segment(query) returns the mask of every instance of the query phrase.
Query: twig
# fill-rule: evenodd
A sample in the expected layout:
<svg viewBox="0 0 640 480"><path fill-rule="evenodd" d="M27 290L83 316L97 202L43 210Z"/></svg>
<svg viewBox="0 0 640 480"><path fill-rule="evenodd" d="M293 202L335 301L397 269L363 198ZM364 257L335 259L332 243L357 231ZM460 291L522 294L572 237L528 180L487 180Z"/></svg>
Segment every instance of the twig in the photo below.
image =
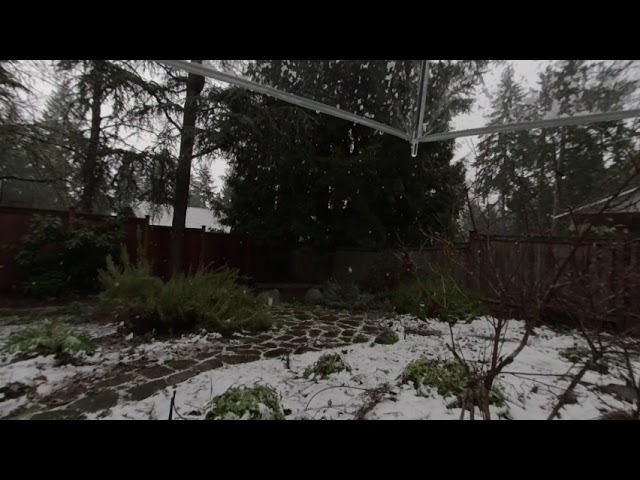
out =
<svg viewBox="0 0 640 480"><path fill-rule="evenodd" d="M172 398L170 404L170 409L169 416L168 420L172 420L173 413L175 405L175 399L177 391L178 390L174 389Z"/></svg>
<svg viewBox="0 0 640 480"><path fill-rule="evenodd" d="M305 408L305 412L308 408L312 400L318 395L323 392L331 389L344 388L348 388L361 390L366 391L372 391L376 389L370 389L362 387L352 386L348 386L345 385L341 386L333 386L327 387L315 393L309 400Z"/></svg>
<svg viewBox="0 0 640 480"><path fill-rule="evenodd" d="M560 395L558 403L554 407L552 411L547 418L547 420L553 420L558 414L560 410L567 402L569 398L569 394L572 393L575 388L582 379L586 372L595 365L595 361L592 359L588 361L574 377L569 385L564 392Z"/></svg>
<svg viewBox="0 0 640 480"><path fill-rule="evenodd" d="M500 373L503 374L510 374L518 376L522 375L531 376L542 376L561 377L566 377L571 376L567 373L568 374L560 374L542 373L520 372L504 371Z"/></svg>
<svg viewBox="0 0 640 480"><path fill-rule="evenodd" d="M385 395L391 391L391 386L387 383L386 383L370 391L366 391L364 395L366 398L363 404L354 414L354 420L363 420L367 413L369 413L377 404L381 402Z"/></svg>

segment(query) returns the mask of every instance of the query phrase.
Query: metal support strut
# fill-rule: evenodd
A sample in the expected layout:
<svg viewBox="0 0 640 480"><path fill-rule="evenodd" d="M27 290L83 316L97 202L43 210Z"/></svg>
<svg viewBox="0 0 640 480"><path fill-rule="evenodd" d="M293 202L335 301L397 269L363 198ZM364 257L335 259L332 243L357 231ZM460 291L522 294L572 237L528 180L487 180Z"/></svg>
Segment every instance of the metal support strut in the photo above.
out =
<svg viewBox="0 0 640 480"><path fill-rule="evenodd" d="M411 141L411 157L417 157L418 149L419 142L423 134L424 118L426 103L427 89L429 78L429 60L422 60L421 64L420 81L417 102L417 116L415 119L414 132Z"/></svg>

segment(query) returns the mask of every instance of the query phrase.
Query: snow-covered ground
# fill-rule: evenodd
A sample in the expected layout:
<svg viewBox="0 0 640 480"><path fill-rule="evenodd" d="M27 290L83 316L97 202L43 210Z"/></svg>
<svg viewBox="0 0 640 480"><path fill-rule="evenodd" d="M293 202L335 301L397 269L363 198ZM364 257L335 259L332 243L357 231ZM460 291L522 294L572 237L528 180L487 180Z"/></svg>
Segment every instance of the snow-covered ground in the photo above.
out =
<svg viewBox="0 0 640 480"><path fill-rule="evenodd" d="M214 342L221 336L216 333L202 333L182 336L168 341L155 341L136 345L130 344L133 335L126 337L124 342L108 347L100 347L91 355L79 354L75 356L80 360L80 365L60 364L53 355L35 357L19 361L16 354L0 354L0 388L13 383L19 383L30 389L34 389L34 399L41 399L80 380L99 379L117 364L121 365L134 363L161 364L167 360L181 358ZM73 326L74 330L87 334L95 339L112 335L118 331L119 324L98 325L88 324ZM27 395L22 395L17 398L7 398L6 394L0 393L0 418L6 416L18 408L29 406L32 402ZM0 348L10 335L28 327L24 324L0 327Z"/></svg>
<svg viewBox="0 0 640 480"><path fill-rule="evenodd" d="M360 344L291 356L289 368L281 358L225 366L199 374L183 382L160 391L141 401L121 401L108 411L89 413L88 418L127 419L168 419L171 399L175 389L176 418L203 418L212 399L233 386L250 386L257 383L274 387L280 395L287 419L352 419L363 404L366 392L388 384L391 390L366 414L366 419L459 419L461 408L451 408L454 398L444 398L435 392L419 395L412 385L400 384L399 378L407 364L420 358L451 360L452 356L446 345L451 339L448 325L435 321L426 323L431 335L419 335L411 332L425 328L425 323L408 316L395 318L394 327L401 340L394 345ZM19 360L14 355L0 355L0 389L10 384L29 389L30 395L0 394L0 418L39 399L46 397L79 381L99 379L117 365L134 364L139 368L161 365L169 360L187 358L220 344L219 335L201 333L168 340L139 344L131 337L115 336L117 341L107 342L92 356L83 355L79 365L61 365L51 356ZM497 380L507 399L507 407L492 407L492 418L545 419L570 381L570 377L561 375L573 374L580 368L559 355L564 349L585 343L575 334L562 334L541 326L514 361ZM600 392L594 387L624 383L615 367L607 375L589 371L575 390L576 402L561 409L561 419L594 419L608 411L632 409L631 405ZM489 357L491 328L488 319L480 318L468 324L457 324L453 329L457 349L470 362L484 361ZM351 373L343 372L321 380L303 379L303 371L324 353L338 352L352 369ZM515 348L523 334L523 322L510 321L500 355L506 355ZM83 325L76 328L95 338L116 334L117 324L103 326ZM25 326L7 326L0 329L0 347L9 335ZM640 360L634 363L636 376L640 371ZM237 340L226 341L227 345L241 341L239 335Z"/></svg>
<svg viewBox="0 0 640 480"><path fill-rule="evenodd" d="M445 344L451 341L447 325L433 321L428 325L437 335L426 336L403 333L405 328L424 324L408 317L401 317L395 327L400 334L400 341L393 345L361 344L324 351L291 356L289 370L282 359L265 360L220 368L203 373L173 387L163 390L140 402L126 402L116 405L104 419L166 419L169 415L171 398L175 389L176 418L203 418L208 405L214 397L223 393L231 386L248 386L258 383L274 387L281 394L283 409L290 410L287 419L351 419L363 403L363 393L387 383L392 385L392 391L366 415L366 419L460 419L461 408L447 408L454 399L441 397L435 392L426 397L419 396L411 385L399 385L399 377L408 363L423 356L434 359L452 359ZM492 418L531 419L545 419L570 381L568 377L553 376L575 372L579 368L559 355L562 349L583 344L576 335L558 334L547 328L539 328L525 348L498 379L508 401L507 407L492 407ZM604 412L623 409L629 410L631 406L610 396L594 392L593 385L623 384L613 368L609 374L603 375L590 371L576 388L577 402L561 409L561 419L595 419ZM478 319L471 323L454 326L454 336L466 359L474 361L485 359L490 342L487 337L491 328L486 319ZM352 368L352 373L342 372L324 380L307 380L302 377L303 370L326 352L339 352ZM523 334L523 323L511 321L501 355L510 354ZM640 362L635 362L636 373L640 371Z"/></svg>

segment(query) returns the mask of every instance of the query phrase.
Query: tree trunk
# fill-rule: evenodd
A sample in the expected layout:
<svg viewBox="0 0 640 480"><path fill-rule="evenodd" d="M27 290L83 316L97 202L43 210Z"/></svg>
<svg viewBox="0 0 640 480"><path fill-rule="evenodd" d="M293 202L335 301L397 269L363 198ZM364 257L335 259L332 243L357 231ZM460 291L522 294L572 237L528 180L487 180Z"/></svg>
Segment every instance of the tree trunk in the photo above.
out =
<svg viewBox="0 0 640 480"><path fill-rule="evenodd" d="M101 129L101 107L103 96L102 61L97 60L92 71L93 78L92 83L91 120L90 136L85 158L81 170L83 188L80 200L80 210L91 214L95 207L95 203L99 185L99 172L98 157Z"/></svg>
<svg viewBox="0 0 640 480"><path fill-rule="evenodd" d="M187 87L180 140L180 145L176 177L173 212L170 266L171 274L175 275L183 271L185 223L189 197L189 191L191 175L191 165L195 140L195 129L199 106L198 101L204 86L205 80L203 76L188 73ZM192 60L192 63L202 64L202 60Z"/></svg>

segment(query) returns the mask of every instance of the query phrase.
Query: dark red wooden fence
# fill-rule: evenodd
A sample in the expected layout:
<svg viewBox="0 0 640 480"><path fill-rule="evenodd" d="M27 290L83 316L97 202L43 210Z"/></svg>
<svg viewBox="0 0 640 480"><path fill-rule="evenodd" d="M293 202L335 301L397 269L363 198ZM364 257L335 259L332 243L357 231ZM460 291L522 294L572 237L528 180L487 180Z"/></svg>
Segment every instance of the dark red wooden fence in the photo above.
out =
<svg viewBox="0 0 640 480"><path fill-rule="evenodd" d="M185 229L185 254L183 266L186 271L193 271L200 266L214 268L225 265L237 269L242 275L251 276L251 243L248 237L243 235L207 232L202 229ZM16 291L24 278L24 274L15 266L12 253L5 248L18 245L22 237L30 231L32 216L37 215L48 215L61 218L66 228L77 218L82 218L89 224L97 225L110 217L98 215L80 214L73 211L57 211L4 207L0 207L0 292ZM136 260L139 244L145 249L155 275L165 278L169 275L169 264L171 233L171 227L153 226L149 224L149 219L129 218L125 220L123 242L132 259Z"/></svg>

